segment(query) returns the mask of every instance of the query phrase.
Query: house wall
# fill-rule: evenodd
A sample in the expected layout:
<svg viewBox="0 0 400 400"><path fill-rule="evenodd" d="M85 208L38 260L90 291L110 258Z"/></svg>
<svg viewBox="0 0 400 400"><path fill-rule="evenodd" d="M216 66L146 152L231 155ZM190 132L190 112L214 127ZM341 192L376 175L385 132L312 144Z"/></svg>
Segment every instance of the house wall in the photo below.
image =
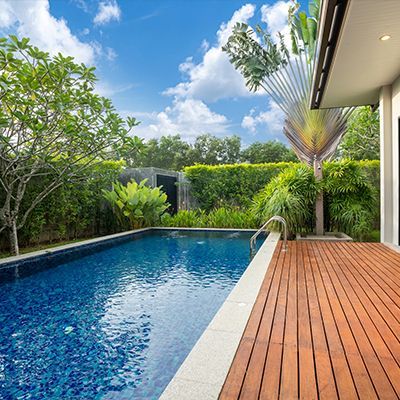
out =
<svg viewBox="0 0 400 400"><path fill-rule="evenodd" d="M380 97L380 103L381 159L381 241L394 244L399 246L399 217L400 213L399 206L399 171L400 167L399 160L399 152L400 148L399 137L400 97L400 75L392 84L381 88Z"/></svg>

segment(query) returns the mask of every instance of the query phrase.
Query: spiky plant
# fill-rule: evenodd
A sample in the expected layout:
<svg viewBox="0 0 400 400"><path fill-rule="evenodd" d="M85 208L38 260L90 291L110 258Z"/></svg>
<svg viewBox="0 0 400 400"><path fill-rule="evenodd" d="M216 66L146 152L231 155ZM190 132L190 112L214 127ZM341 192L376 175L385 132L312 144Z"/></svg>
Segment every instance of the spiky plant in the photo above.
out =
<svg viewBox="0 0 400 400"><path fill-rule="evenodd" d="M288 12L288 24L290 29L291 49L289 50L283 35L279 33L277 40L259 26L254 30L244 23L237 24L223 49L228 55L235 68L240 71L245 79L247 87L252 91L264 90L286 115L283 130L294 150L300 160L314 166L314 173L318 180L322 178L322 161L329 159L334 153L346 129L346 121L352 109L311 110L309 107L317 30L317 24L319 16L319 0L315 0L310 3L309 10L310 17L304 12L298 12L299 4L295 0ZM323 202L322 193L318 193L316 204L316 234L323 234Z"/></svg>

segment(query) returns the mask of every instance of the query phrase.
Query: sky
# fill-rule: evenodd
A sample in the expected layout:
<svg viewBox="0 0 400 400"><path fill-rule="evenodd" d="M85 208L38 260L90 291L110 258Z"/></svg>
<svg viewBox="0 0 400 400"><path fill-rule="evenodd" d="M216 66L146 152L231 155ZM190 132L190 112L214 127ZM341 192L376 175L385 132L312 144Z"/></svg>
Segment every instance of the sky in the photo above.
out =
<svg viewBox="0 0 400 400"><path fill-rule="evenodd" d="M222 48L236 22L245 22L251 25L262 24L275 38L278 31L285 33L288 8L292 0L269 0L248 2L233 0L0 0L0 36L15 34L19 37L29 37L34 45L52 54L59 52L76 57L76 61L95 66L99 80L96 87L98 93L112 99L114 105L123 116L130 115L142 122L133 133L147 140L169 134L180 134L183 139L193 142L199 134L208 133L221 137L235 134L240 136L245 146L256 141L278 140L286 142L282 132L283 116L279 109L265 93L249 93L240 74L232 66Z"/></svg>

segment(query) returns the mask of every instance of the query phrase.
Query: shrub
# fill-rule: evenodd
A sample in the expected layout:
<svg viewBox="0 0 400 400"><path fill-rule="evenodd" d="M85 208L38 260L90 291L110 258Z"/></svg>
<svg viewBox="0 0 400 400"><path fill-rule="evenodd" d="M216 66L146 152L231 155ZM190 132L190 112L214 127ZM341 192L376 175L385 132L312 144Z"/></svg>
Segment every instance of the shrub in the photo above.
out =
<svg viewBox="0 0 400 400"><path fill-rule="evenodd" d="M344 232L357 239L361 240L373 230L373 223L378 214L378 207L377 190L374 188L360 164L354 161L345 160L341 162L332 163L325 165L325 176L323 181L323 185L325 197L325 212L328 228Z"/></svg>
<svg viewBox="0 0 400 400"><path fill-rule="evenodd" d="M204 219L203 215L204 213L199 210L182 210L175 214L176 215L171 215L167 213L163 215L161 219L161 223L163 226L176 227L203 227Z"/></svg>
<svg viewBox="0 0 400 400"><path fill-rule="evenodd" d="M199 208L209 211L215 208L234 206L235 207L247 208L251 206L254 196L266 186L274 177L287 168L296 164L290 163L269 163L265 164L241 164L209 166L203 165L197 165L185 168L184 172L190 183L190 190L191 194L198 203ZM375 160L373 161L358 161L356 162L366 174L371 184L379 190L379 161ZM328 166L333 163L328 162L324 165Z"/></svg>
<svg viewBox="0 0 400 400"><path fill-rule="evenodd" d="M196 200L200 208L209 211L215 208L234 206L232 207L246 207L250 206L254 195L260 191L271 179L284 169L294 163L283 163L255 164L240 164L209 166L210 165L195 165L184 169L185 175L190 182L190 190L192 195Z"/></svg>
<svg viewBox="0 0 400 400"><path fill-rule="evenodd" d="M276 177L272 179L260 193L255 196L252 211L259 223L263 222L275 215L279 215L285 218L289 232L292 233L312 230L314 218L314 207L318 186L311 168L303 164L299 164L286 169Z"/></svg>
<svg viewBox="0 0 400 400"><path fill-rule="evenodd" d="M145 185L147 180L143 180L138 184L133 180L125 186L119 182L115 182L111 191L103 190L104 197L108 200L111 205L114 212L122 224L128 219L130 227L134 229L157 224L160 220L161 216L169 206L167 202L167 195L161 191L160 187L152 188Z"/></svg>
<svg viewBox="0 0 400 400"><path fill-rule="evenodd" d="M105 188L109 189L114 181L118 179L124 164L122 161L102 161L88 169L84 180L72 183L66 183L46 197L41 203L37 205L28 218L26 223L20 232L20 242L23 246L36 244L40 241L67 240L88 236L93 236L117 232L120 229L110 208L105 201L101 190ZM29 207L33 198L42 191L43 187L49 183L45 176L35 180L28 188L22 204L22 211ZM4 232L0 236L0 248L4 249L8 247ZM5 194L0 191L0 199Z"/></svg>
<svg viewBox="0 0 400 400"><path fill-rule="evenodd" d="M221 207L221 208L212 210L208 213L202 210L197 210L187 211L183 210L174 215L165 214L162 218L162 225L172 227L195 227L218 228L250 229L257 228L257 223L256 219L250 210L243 211L243 210L232 208Z"/></svg>

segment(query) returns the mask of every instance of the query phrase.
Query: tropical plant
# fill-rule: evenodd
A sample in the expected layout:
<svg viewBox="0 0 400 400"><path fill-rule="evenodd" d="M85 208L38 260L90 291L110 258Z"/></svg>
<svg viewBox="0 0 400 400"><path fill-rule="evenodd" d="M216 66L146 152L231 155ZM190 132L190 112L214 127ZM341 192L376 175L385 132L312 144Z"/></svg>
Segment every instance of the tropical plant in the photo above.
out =
<svg viewBox="0 0 400 400"><path fill-rule="evenodd" d="M340 230L345 232L357 239L361 240L373 230L373 226L378 214L377 208L378 197L375 189L358 163L347 160L330 164L325 167L326 172L323 183L323 189L326 197L327 219L327 223L335 230Z"/></svg>
<svg viewBox="0 0 400 400"><path fill-rule="evenodd" d="M204 227L204 212L197 210L179 210L176 214L172 215L167 213L164 214L161 219L161 223L163 226L174 227L195 227L199 228Z"/></svg>
<svg viewBox="0 0 400 400"><path fill-rule="evenodd" d="M311 168L303 164L299 164L286 169L270 181L261 192L255 196L252 211L260 224L275 215L281 215L287 222L289 232L293 234L297 232L302 232L308 230L312 225L314 221L314 206L319 187Z"/></svg>
<svg viewBox="0 0 400 400"><path fill-rule="evenodd" d="M162 225L172 227L185 227L224 228L247 229L257 228L257 221L253 214L250 210L243 210L236 208L226 207L222 207L211 210L208 213L203 210L182 210L174 215L165 214L162 218Z"/></svg>
<svg viewBox="0 0 400 400"><path fill-rule="evenodd" d="M220 207L209 212L207 216L207 227L214 228L226 228L245 229L256 228L258 227L257 220L254 215L250 210L241 210L237 208L227 207Z"/></svg>
<svg viewBox="0 0 400 400"><path fill-rule="evenodd" d="M94 93L96 79L94 68L75 63L72 57L65 57L60 54L53 57L29 44L29 39L18 40L14 35L7 38L0 38L0 185L5 194L0 210L0 232L8 232L11 254L19 254L18 234L35 208L48 196L64 184L85 179L85 171L93 165L113 156L115 148L132 140L129 132L138 122L132 118L122 119L115 110L111 101ZM21 206L29 187L34 185L35 180L46 180L47 184L32 198L28 207L23 210Z"/></svg>
<svg viewBox="0 0 400 400"><path fill-rule="evenodd" d="M167 202L167 195L161 191L161 187L152 188L146 185L146 179L138 184L133 180L125 186L119 182L115 182L111 191L103 190L104 197L109 202L112 207L114 212L122 224L129 220L129 227L135 229L147 226L153 226L159 222L162 214L168 209L169 205Z"/></svg>
<svg viewBox="0 0 400 400"><path fill-rule="evenodd" d="M237 24L223 49L228 55L232 64L241 72L245 79L248 87L251 91L264 90L282 110L286 118L283 130L299 159L310 165L314 165L314 173L317 179L322 179L322 161L330 158L334 153L340 140L346 129L346 121L351 109L344 111L340 109L316 110L310 110L309 103L311 89L315 47L319 14L319 0L315 0L310 3L309 10L310 17L304 12L298 12L299 6L297 2L289 9L288 22L290 31L291 49L288 48L283 35L279 33L277 41L266 31L259 26L254 30L244 23ZM316 202L316 234L323 234L323 198L320 192Z"/></svg>

